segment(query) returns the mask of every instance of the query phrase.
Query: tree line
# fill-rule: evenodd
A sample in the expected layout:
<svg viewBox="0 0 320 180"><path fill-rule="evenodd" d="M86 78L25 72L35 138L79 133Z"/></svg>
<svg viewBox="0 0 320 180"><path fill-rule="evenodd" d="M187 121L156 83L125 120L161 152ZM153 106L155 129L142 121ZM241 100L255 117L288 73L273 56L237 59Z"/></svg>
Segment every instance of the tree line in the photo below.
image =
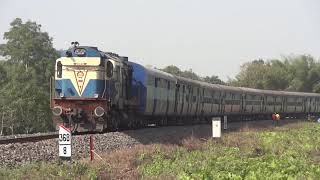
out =
<svg viewBox="0 0 320 180"><path fill-rule="evenodd" d="M310 55L289 55L291 56L286 56L280 59L265 60L261 59L246 63L242 65L239 72L234 79L229 80L228 84L234 86L238 86L254 88L260 89L275 90L295 91L300 92L311 92L320 93L320 62Z"/></svg>
<svg viewBox="0 0 320 180"><path fill-rule="evenodd" d="M9 31L4 33L3 39L5 40L5 44L0 44L0 56L5 60L0 60L0 135L7 134L30 133L50 131L54 130L51 119L50 100L49 93L50 83L50 78L54 73L54 62L59 57L59 53L53 46L52 39L47 32L41 31L41 25L31 21L23 22L19 17L11 22ZM320 92L320 65L319 61L309 55L293 55L278 59L266 60L260 59L251 61L242 65L239 72L234 78L224 82L216 75L201 77L191 70L181 70L174 65L170 65L159 70L161 70L176 75L210 83L263 89L278 90L313 92Z"/></svg>
<svg viewBox="0 0 320 180"><path fill-rule="evenodd" d="M184 71L173 65L167 66L161 69L160 70L176 75L192 79L206 82L216 84L221 84L230 86L245 87L268 90L279 90L303 92L311 92L320 93L320 61L316 59L310 55L292 55L288 56L285 56L280 59L276 59L266 60L260 59L245 63L240 67L240 72L233 79L229 79L225 82L220 79L219 77L214 75L210 76L202 77L193 72L192 69L186 70Z"/></svg>

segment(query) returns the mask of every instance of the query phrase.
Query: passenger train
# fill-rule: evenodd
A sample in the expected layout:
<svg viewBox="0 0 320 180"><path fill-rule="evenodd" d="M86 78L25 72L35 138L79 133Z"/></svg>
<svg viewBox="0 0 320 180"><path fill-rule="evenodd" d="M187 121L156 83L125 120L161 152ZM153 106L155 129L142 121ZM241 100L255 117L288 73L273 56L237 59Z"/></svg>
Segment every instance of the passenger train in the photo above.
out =
<svg viewBox="0 0 320 180"><path fill-rule="evenodd" d="M51 108L54 116L53 120L55 125L63 124L74 131L91 131L95 132L108 131L114 131L120 129L131 129L144 127L150 124L163 125L196 123L208 121L211 117L227 115L231 120L262 119L270 119L272 113L280 113L282 117L290 116L294 117L317 114L320 110L320 95L315 93L291 92L253 89L241 87L234 87L207 83L176 76L156 69L150 68L128 60L128 58L114 53L100 51L97 47L79 46L76 42L73 47L62 53L62 57L56 60L55 67L55 73L51 93Z"/></svg>

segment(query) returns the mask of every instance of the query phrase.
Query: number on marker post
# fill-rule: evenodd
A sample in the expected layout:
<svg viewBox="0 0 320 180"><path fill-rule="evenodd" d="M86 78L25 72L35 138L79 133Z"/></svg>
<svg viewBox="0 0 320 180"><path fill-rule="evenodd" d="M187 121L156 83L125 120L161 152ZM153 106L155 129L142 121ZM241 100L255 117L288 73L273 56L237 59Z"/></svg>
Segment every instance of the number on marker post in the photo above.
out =
<svg viewBox="0 0 320 180"><path fill-rule="evenodd" d="M59 133L59 156L62 157L71 158L71 133L69 129L64 127L65 126L60 126Z"/></svg>

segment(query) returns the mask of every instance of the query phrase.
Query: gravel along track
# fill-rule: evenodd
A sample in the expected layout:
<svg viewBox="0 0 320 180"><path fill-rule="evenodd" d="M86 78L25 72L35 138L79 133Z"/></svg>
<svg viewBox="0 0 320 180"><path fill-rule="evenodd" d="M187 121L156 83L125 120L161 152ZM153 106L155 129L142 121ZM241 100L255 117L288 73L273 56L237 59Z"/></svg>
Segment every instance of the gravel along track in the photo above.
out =
<svg viewBox="0 0 320 180"><path fill-rule="evenodd" d="M137 130L133 130L118 132L112 132L101 134L96 134L92 135L94 139L94 146L95 152L99 153L114 149L125 148L129 148L137 144L151 144L155 143L166 144L180 144L183 139L191 137L191 136L199 138L208 138L211 134L211 125L205 124L200 125L186 126L174 126L155 128L148 128ZM36 161L49 161L58 159L58 138L35 142L4 144L0 144L0 167L7 166L14 166ZM89 157L89 139L90 135L80 135L72 137L72 159L74 160ZM249 127L267 128L273 123L270 121L261 121L263 122L241 123L229 123L230 130L236 130L244 126Z"/></svg>
<svg viewBox="0 0 320 180"><path fill-rule="evenodd" d="M0 162L0 166L13 166L23 164L27 162L36 161L43 161L58 160L58 138L35 142L6 144L0 144L0 155L1 153ZM124 133L118 132L109 132L111 133L99 134L94 134L94 148L97 153L112 149L130 147L134 145L140 143ZM72 136L72 159L78 159L82 158L89 157L89 135L83 135L79 136Z"/></svg>

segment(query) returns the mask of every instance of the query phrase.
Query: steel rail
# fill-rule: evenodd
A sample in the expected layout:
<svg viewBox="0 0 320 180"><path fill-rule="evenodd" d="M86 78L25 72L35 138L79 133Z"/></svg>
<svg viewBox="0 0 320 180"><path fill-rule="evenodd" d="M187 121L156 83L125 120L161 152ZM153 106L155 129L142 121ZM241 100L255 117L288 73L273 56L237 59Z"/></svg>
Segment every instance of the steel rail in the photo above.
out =
<svg viewBox="0 0 320 180"><path fill-rule="evenodd" d="M30 134L30 136L23 136L19 137L15 136L16 137L11 137L0 139L0 144L4 144L17 143L21 143L36 142L44 140L58 138L58 133L52 133L50 134L42 134L38 135Z"/></svg>
<svg viewBox="0 0 320 180"><path fill-rule="evenodd" d="M0 137L0 144L21 143L36 142L44 140L59 138L59 136L58 132L52 132L52 133L32 134L18 135L14 136L14 135L5 137L7 136ZM266 122L266 121L270 122L274 122L271 120L250 120L246 121L232 121L228 122L228 130L226 131L232 131L238 129L231 126L236 125L238 125L237 124L241 126L246 125L252 125L259 126L259 123ZM163 127L182 126L188 126L198 125L202 123L198 123L196 124L177 124L169 126L149 126L144 128L159 128ZM107 132L78 132L76 133L72 133L74 137L75 136L83 135L88 134L98 134L109 133ZM281 123L285 123L297 121L304 121L306 120L298 119L284 119L286 120L281 120ZM131 129L122 129L118 131L122 131L129 130ZM205 123L203 124L207 124L209 123Z"/></svg>

